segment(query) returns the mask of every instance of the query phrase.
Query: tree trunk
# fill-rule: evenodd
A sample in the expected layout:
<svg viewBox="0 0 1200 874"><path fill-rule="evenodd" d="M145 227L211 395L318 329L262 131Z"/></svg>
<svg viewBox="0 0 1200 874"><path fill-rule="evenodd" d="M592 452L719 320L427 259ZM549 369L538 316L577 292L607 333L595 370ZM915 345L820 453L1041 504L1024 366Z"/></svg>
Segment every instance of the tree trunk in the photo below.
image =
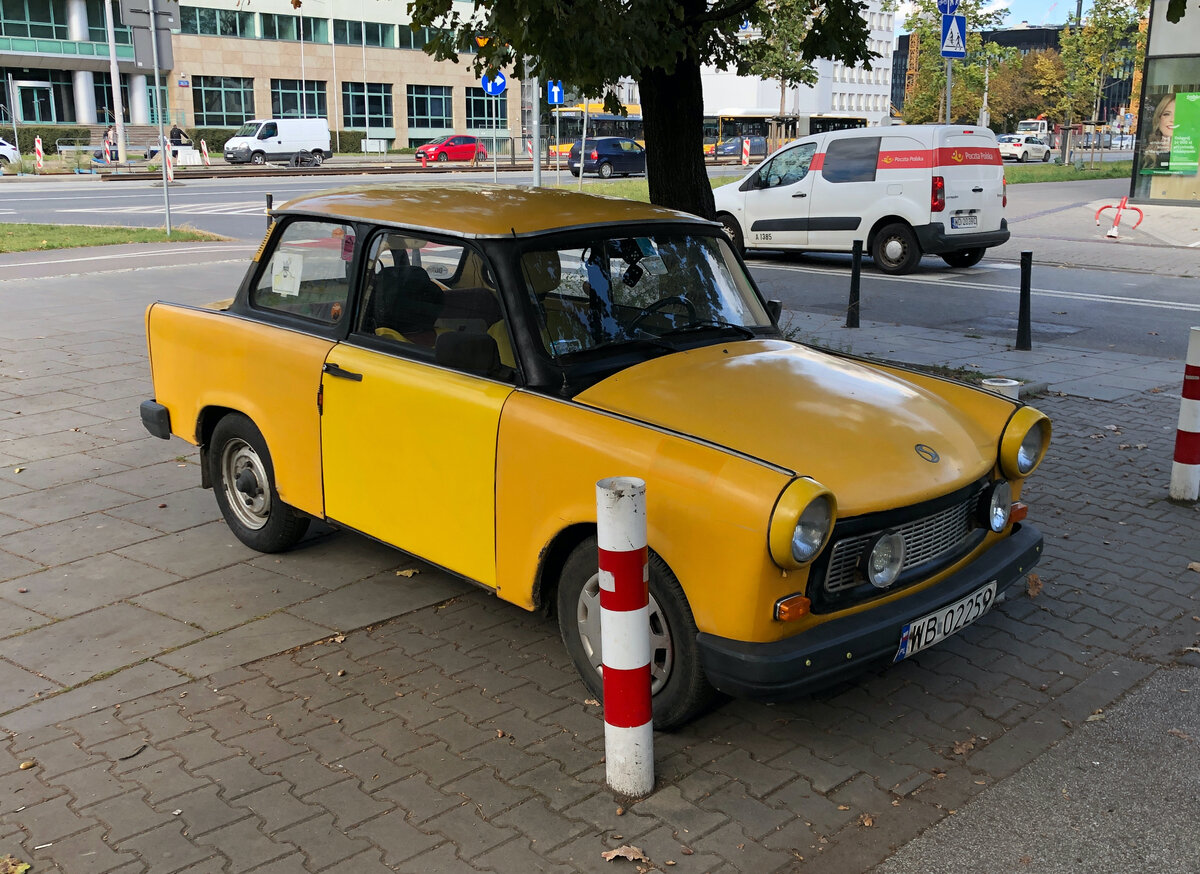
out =
<svg viewBox="0 0 1200 874"><path fill-rule="evenodd" d="M703 153L703 102L700 66L694 59L681 59L670 73L660 68L642 70L639 79L647 157L647 170L650 200L654 204L688 212L710 219L715 217L714 200Z"/></svg>

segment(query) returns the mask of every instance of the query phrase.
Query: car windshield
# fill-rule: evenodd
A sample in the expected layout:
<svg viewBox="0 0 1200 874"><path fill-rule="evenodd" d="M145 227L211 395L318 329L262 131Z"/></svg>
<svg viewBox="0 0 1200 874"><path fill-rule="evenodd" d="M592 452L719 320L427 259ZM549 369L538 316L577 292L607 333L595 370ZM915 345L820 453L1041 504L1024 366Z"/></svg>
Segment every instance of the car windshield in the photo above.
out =
<svg viewBox="0 0 1200 874"><path fill-rule="evenodd" d="M521 255L521 272L538 321L537 327L548 355L564 363L582 355L633 346L671 351L682 346L756 336L756 329L772 328L771 320L746 274L724 238L675 230L652 231L632 236L614 236L611 230L591 237L543 241Z"/></svg>
<svg viewBox="0 0 1200 874"><path fill-rule="evenodd" d="M239 137L252 137L256 135L260 126L260 124L256 122L244 123L235 133L234 136Z"/></svg>
<svg viewBox="0 0 1200 874"><path fill-rule="evenodd" d="M452 138L449 136L444 136L431 141L426 145L434 146L443 144L449 141Z"/></svg>

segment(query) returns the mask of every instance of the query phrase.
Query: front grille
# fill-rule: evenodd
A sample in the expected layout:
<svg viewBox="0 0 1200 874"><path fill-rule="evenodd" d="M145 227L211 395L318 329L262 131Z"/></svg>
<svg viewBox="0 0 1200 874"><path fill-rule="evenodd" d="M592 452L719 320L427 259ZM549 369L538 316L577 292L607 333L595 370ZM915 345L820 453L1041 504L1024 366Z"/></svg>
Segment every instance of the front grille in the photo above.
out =
<svg viewBox="0 0 1200 874"><path fill-rule="evenodd" d="M946 508L920 518L888 527L902 535L905 543L905 559L900 578L901 582L906 572L959 553L975 527L974 514L985 485L981 484L963 499ZM831 596L863 585L863 580L857 569L860 556L878 530L838 540L833 546L824 578L824 590Z"/></svg>

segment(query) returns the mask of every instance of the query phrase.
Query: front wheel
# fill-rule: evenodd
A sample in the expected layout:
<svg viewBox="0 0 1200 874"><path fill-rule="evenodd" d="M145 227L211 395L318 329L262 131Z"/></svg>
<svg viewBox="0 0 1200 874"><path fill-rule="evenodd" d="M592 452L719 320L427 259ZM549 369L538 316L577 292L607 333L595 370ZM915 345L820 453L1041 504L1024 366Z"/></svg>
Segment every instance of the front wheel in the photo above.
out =
<svg viewBox="0 0 1200 874"><path fill-rule="evenodd" d="M258 165L264 165L266 162L266 155L262 152L254 152L251 157L251 163Z"/></svg>
<svg viewBox="0 0 1200 874"><path fill-rule="evenodd" d="M979 262L984 255L985 247L974 248L944 253L941 256L948 266L955 268L967 268L973 266Z"/></svg>
<svg viewBox="0 0 1200 874"><path fill-rule="evenodd" d="M437 162L445 162L449 161L447 152L440 152L437 156Z"/></svg>
<svg viewBox="0 0 1200 874"><path fill-rule="evenodd" d="M249 418L239 413L230 413L220 420L214 430L208 449L209 472L219 507L227 524L240 541L251 548L266 554L283 551L296 544L307 530L310 518L281 500L275 487L273 465L262 434Z"/></svg>
<svg viewBox="0 0 1200 874"><path fill-rule="evenodd" d="M321 166L325 158L324 154L321 150L317 150L312 153L312 157L314 166Z"/></svg>
<svg viewBox="0 0 1200 874"><path fill-rule="evenodd" d="M1042 161L1044 164L1050 160L1050 151L1043 152Z"/></svg>
<svg viewBox="0 0 1200 874"><path fill-rule="evenodd" d="M744 255L745 251L743 234L737 221L729 213L719 213L718 218L724 231L738 253Z"/></svg>
<svg viewBox="0 0 1200 874"><path fill-rule="evenodd" d="M612 177L614 172L612 164L608 162L604 162L599 165L598 174L601 178L607 179Z"/></svg>
<svg viewBox="0 0 1200 874"><path fill-rule="evenodd" d="M893 223L882 228L875 236L872 246L872 257L878 269L886 274L897 275L911 272L919 262L921 255L918 242L912 230L907 224Z"/></svg>
<svg viewBox="0 0 1200 874"><path fill-rule="evenodd" d="M700 664L696 625L685 595L673 573L660 557L651 552L649 559L649 631L651 643L651 684L654 728L665 731L680 727L703 713L718 700L719 695L708 682ZM600 595L596 540L590 537L575 548L564 565L558 584L557 609L560 630L568 653L590 692L600 700L603 695Z"/></svg>

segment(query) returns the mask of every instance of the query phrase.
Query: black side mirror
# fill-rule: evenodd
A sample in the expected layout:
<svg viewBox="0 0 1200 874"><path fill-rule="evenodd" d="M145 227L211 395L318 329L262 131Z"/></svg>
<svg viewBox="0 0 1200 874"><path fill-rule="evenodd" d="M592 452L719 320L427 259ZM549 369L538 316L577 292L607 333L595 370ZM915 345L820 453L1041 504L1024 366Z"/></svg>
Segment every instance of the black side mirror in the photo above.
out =
<svg viewBox="0 0 1200 874"><path fill-rule="evenodd" d="M767 313L777 326L782 316L782 302L777 299L771 299L766 302Z"/></svg>

